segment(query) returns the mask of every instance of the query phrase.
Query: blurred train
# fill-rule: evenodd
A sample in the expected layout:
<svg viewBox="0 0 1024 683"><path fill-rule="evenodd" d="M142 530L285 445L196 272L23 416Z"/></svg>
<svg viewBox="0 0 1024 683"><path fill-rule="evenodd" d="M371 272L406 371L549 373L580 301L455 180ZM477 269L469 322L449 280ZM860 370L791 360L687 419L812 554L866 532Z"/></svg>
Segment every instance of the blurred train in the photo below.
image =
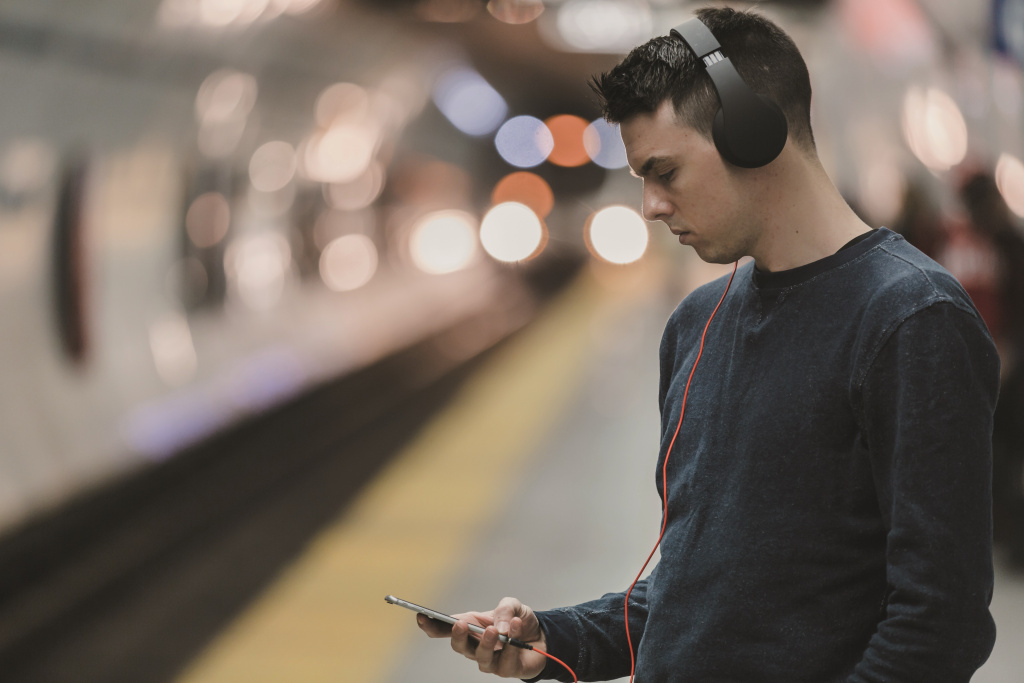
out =
<svg viewBox="0 0 1024 683"><path fill-rule="evenodd" d="M366 365L470 316L498 317L455 352L470 354L525 321L532 304L523 278L545 266L528 262L540 241L508 259L524 265L509 267L481 250L475 233L495 182L510 171L483 141L458 131L430 102L438 78L466 75L485 85L455 45L426 33L413 22L327 2L189 3L8 3L0 16L0 89L3 93L0 205L0 290L3 318L0 370L0 529L63 501L81 489L169 456L206 435L324 380ZM556 214L536 228L555 231L543 258L571 260L582 245L558 237L556 226L568 223ZM593 165L569 177L568 199L599 187L604 170ZM567 179L550 180L564 194Z"/></svg>
<svg viewBox="0 0 1024 683"><path fill-rule="evenodd" d="M290 509L278 542L261 538L260 557L232 570L227 603L243 604L316 528L335 513L449 393L475 357L527 323L546 297L568 281L588 252L581 230L612 170L624 165L620 143L597 119L583 79L538 62L510 69L505 56L519 47L498 29L499 50L486 35L458 36L440 3L436 22L400 7L312 0L173 0L40 3L24 0L0 8L0 377L0 666L4 680L33 679L60 648L101 653L102 623L120 623L106 643L137 631L132 610L153 607L158 589L133 602L126 597L158 567L206 554L212 537L228 548L227 536L270 509ZM168 619L144 619L163 634L148 641L145 680L165 675L215 630L224 614L202 618L204 590L175 601L181 631L174 640ZM67 680L113 680L125 674L90 667L64 651ZM491 60L492 80L512 72L520 80L501 93L480 73ZM174 643L162 669L152 652L154 643ZM633 212L635 236L646 244L646 227ZM557 136L559 120L576 138L568 143Z"/></svg>

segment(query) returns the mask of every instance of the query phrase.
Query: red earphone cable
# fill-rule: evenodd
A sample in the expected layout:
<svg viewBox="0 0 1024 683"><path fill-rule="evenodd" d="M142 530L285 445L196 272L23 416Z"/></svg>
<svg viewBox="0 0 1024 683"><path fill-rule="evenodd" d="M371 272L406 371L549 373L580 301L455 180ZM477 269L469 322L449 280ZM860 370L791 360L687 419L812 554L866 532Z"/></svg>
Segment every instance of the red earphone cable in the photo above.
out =
<svg viewBox="0 0 1024 683"><path fill-rule="evenodd" d="M533 651L543 655L556 662L565 668L572 675L574 682L578 680L576 675L574 671L564 662L558 658L538 648L532 648Z"/></svg>
<svg viewBox="0 0 1024 683"><path fill-rule="evenodd" d="M702 354L707 331L730 288L738 266L737 261L729 278L726 288L708 320L702 333L698 354L688 377L681 406L678 424L668 447L662 469L663 501L663 521L660 533L656 543L652 549L641 569L626 593L624 612L626 633L631 660L630 683L633 682L635 671L635 657L629 630L628 613L628 607L630 594L643 573L660 544L665 532L668 514L668 499L667 466L670 454L680 430L685 410L690 384Z"/></svg>

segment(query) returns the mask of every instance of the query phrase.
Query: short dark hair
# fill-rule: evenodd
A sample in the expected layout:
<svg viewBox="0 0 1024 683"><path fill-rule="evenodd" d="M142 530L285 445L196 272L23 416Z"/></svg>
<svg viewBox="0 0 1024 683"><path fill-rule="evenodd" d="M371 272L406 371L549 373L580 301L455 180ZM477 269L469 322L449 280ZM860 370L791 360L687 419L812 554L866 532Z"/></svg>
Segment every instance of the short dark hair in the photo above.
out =
<svg viewBox="0 0 1024 683"><path fill-rule="evenodd" d="M610 123L620 123L637 114L654 112L665 100L671 100L680 119L711 140L712 123L719 104L711 78L687 46L677 37L661 36L635 48L611 71L592 78L589 84L599 97L604 116ZM756 13L725 8L703 8L694 13L710 29L741 76L754 91L778 102L786 117L791 137L807 149L815 149L810 119L811 85L806 65L797 47L786 33L770 20Z"/></svg>

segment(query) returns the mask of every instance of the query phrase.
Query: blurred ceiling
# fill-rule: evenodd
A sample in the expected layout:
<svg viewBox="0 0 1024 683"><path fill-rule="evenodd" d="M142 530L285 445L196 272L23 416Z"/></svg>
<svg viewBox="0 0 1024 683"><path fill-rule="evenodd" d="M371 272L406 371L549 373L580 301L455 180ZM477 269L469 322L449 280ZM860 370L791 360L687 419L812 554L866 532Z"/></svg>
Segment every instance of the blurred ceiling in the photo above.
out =
<svg viewBox="0 0 1024 683"><path fill-rule="evenodd" d="M586 78L613 66L621 55L559 51L542 38L541 24L552 24L553 16L568 0L548 0L538 20L520 24L502 23L487 10L490 5L515 6L516 0L324 0L305 15L289 16L231 31L161 30L159 18L167 6L200 0L6 0L0 8L0 54L35 60L57 60L110 75L193 85L215 68L226 65L258 71L260 79L284 86L305 78L326 82L355 76L368 68L433 47L444 46L464 55L487 79L498 85L514 110L528 110L542 116L557 111L595 114ZM913 0L941 34L954 43L984 41L989 27L990 3L953 0ZM702 3L651 1L647 7L655 32ZM831 3L824 0L778 0L758 3L763 8L776 7L790 15L812 15ZM537 6L538 0L518 0L528 6Z"/></svg>

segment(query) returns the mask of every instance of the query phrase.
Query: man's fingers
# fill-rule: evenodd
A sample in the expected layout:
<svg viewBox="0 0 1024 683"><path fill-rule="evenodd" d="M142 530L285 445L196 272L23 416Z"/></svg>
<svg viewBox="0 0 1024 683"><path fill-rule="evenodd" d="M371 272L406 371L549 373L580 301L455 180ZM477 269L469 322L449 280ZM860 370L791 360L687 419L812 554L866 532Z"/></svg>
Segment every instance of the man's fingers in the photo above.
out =
<svg viewBox="0 0 1024 683"><path fill-rule="evenodd" d="M484 673L492 673L496 671L499 658L503 645L498 638L498 632L495 627L490 626L485 629L484 633L480 638L480 642L476 652L476 660L480 671Z"/></svg>
<svg viewBox="0 0 1024 683"><path fill-rule="evenodd" d="M506 645L505 650L498 656L497 668L495 672L499 676L508 678L517 677L522 673L522 665L523 651L511 645ZM513 617L510 622L508 635L513 638L517 638L521 635L522 629L522 620L518 617Z"/></svg>
<svg viewBox="0 0 1024 683"><path fill-rule="evenodd" d="M430 638L436 638L449 637L451 634L452 626L448 624L430 618L422 614L417 614L417 624Z"/></svg>
<svg viewBox="0 0 1024 683"><path fill-rule="evenodd" d="M454 651L470 659L476 659L476 653L478 641L474 638L471 638L468 626L465 622L461 621L451 627L451 646Z"/></svg>
<svg viewBox="0 0 1024 683"><path fill-rule="evenodd" d="M501 600L498 606L494 611L494 622L500 633L508 635L510 626L513 620L518 620L520 624L520 629L515 637L528 642L541 639L543 635L533 610L515 598L507 597Z"/></svg>
<svg viewBox="0 0 1024 683"><path fill-rule="evenodd" d="M523 609L523 605L517 598L505 597L499 603L494 612L494 624L499 634L506 635L509 633L510 624L513 618L521 615Z"/></svg>

